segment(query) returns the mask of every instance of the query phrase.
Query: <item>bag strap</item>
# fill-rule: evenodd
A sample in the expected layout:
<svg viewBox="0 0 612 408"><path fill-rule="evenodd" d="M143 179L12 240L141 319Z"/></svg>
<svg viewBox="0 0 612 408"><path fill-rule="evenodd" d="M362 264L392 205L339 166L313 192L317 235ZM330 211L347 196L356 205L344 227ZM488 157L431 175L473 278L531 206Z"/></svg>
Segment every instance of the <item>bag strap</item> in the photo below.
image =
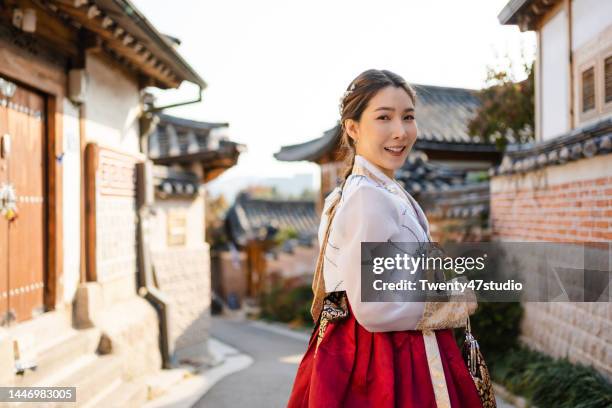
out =
<svg viewBox="0 0 612 408"><path fill-rule="evenodd" d="M365 169L353 163L353 167L351 172L344 180L339 187L339 194L334 199L325 213L328 215L327 223L324 236L320 248L318 256L313 279L312 288L314 295L313 301L311 307L311 315L315 323L317 322L323 307L323 302L326 295L325 284L323 270L325 252L330 233L332 222L341 199L344 187L351 174L365 174Z"/></svg>

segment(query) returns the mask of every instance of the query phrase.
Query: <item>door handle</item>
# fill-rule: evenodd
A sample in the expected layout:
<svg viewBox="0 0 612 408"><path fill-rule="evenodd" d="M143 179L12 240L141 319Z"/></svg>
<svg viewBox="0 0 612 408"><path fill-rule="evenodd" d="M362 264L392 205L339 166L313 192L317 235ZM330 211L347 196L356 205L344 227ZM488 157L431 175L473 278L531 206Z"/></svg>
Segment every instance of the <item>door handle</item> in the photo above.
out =
<svg viewBox="0 0 612 408"><path fill-rule="evenodd" d="M2 137L0 141L0 157L7 159L10 154L11 148L11 138L10 134L6 133L2 136Z"/></svg>

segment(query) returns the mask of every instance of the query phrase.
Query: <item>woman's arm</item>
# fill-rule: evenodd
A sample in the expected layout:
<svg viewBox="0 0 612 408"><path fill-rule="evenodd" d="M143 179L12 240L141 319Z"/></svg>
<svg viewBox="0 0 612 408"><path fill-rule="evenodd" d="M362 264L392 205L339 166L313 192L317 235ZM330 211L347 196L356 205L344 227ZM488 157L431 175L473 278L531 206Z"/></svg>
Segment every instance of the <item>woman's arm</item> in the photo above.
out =
<svg viewBox="0 0 612 408"><path fill-rule="evenodd" d="M341 244L341 249L336 258L338 272L343 282L351 308L358 322L370 332L377 332L407 330L415 329L418 322L422 317L424 309L424 302L361 302L361 242L386 242L394 236L398 236L401 226L399 210L389 197L384 197L388 192L380 191L380 187L365 183L361 183L357 188L346 191L343 204L338 210L333 223L334 235Z"/></svg>
<svg viewBox="0 0 612 408"><path fill-rule="evenodd" d="M341 249L336 255L337 272L342 280L353 312L358 322L370 332L379 332L409 330L424 330L463 326L468 313L473 313L465 299L447 303L410 301L398 302L361 302L361 242L386 242L400 236L400 229L406 227L418 228L416 218L413 225L406 226L395 203L378 187L363 182L356 187L348 189L345 193L344 201L336 214L333 224L335 239L341 243Z"/></svg>

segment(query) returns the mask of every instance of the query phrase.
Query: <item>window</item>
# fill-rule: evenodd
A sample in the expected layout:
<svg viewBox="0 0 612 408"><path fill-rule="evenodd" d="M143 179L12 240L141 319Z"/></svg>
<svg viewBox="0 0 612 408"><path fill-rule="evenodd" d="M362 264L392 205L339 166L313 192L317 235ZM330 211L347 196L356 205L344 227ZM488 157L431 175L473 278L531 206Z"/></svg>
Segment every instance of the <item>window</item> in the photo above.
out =
<svg viewBox="0 0 612 408"><path fill-rule="evenodd" d="M582 112L585 112L595 108L595 100L594 67L592 67L582 72Z"/></svg>
<svg viewBox="0 0 612 408"><path fill-rule="evenodd" d="M605 103L612 102L612 55L607 57L604 61L604 97Z"/></svg>

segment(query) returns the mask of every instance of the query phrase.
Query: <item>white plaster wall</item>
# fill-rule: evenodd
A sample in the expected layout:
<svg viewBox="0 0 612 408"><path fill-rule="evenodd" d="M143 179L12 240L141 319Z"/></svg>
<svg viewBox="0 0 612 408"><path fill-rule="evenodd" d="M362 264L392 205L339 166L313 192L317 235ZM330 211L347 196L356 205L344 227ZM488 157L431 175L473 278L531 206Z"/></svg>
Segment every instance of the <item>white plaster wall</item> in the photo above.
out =
<svg viewBox="0 0 612 408"><path fill-rule="evenodd" d="M551 139L564 133L569 130L569 68L567 18L565 11L561 10L541 29L541 37L542 72L540 85L542 102L541 117L542 128L541 140Z"/></svg>
<svg viewBox="0 0 612 408"><path fill-rule="evenodd" d="M572 3L572 49L576 50L599 34L612 24L612 1L606 0L574 0Z"/></svg>
<svg viewBox="0 0 612 408"><path fill-rule="evenodd" d="M63 179L63 261L64 269L63 273L64 297L64 302L68 303L72 302L79 281L80 271L80 221L81 217L80 208L80 200L81 188L80 173L81 169L80 148L79 109L68 100L64 98L63 107L63 154L62 163L63 171L62 175Z"/></svg>
<svg viewBox="0 0 612 408"><path fill-rule="evenodd" d="M86 137L88 142L96 142L101 145L128 152L139 152L139 125L138 120L141 110L139 92L137 80L127 75L110 62L94 54L88 54L86 64L87 68L86 125Z"/></svg>
<svg viewBox="0 0 612 408"><path fill-rule="evenodd" d="M204 196L200 194L194 199L168 199L164 200L157 198L153 206L155 214L150 221L150 246L153 251L168 250L167 244L168 228L168 211L184 211L186 218L186 244L181 248L201 248L204 244Z"/></svg>

